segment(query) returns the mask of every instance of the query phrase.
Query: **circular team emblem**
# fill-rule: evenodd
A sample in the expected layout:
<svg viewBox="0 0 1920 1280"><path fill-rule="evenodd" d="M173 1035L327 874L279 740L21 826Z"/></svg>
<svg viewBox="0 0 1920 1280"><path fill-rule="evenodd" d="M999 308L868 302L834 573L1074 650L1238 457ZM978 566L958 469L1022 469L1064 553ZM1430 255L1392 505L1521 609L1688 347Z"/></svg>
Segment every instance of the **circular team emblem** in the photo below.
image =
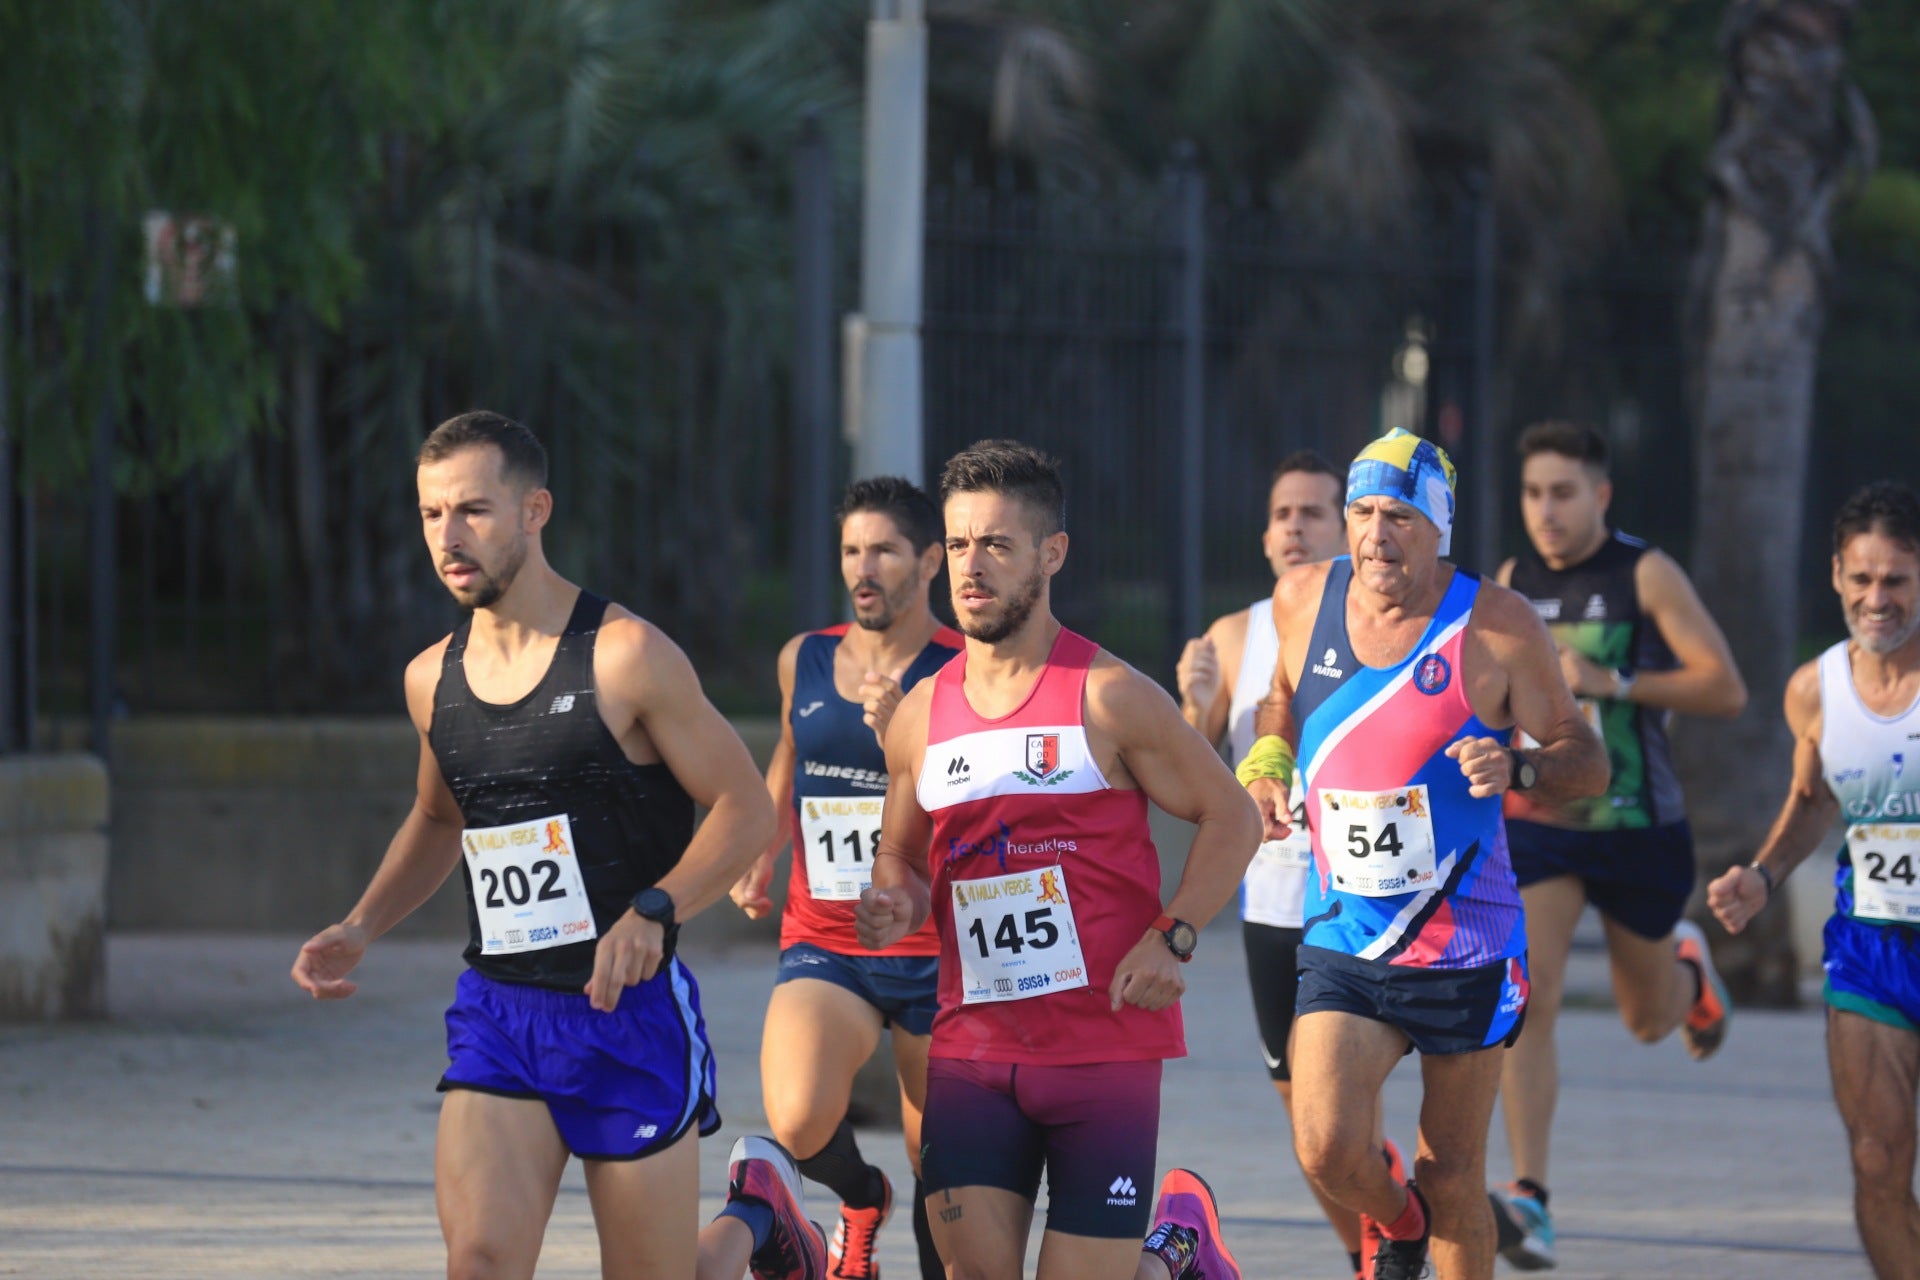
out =
<svg viewBox="0 0 1920 1280"><path fill-rule="evenodd" d="M1430 654L1419 662L1414 675L1414 684L1421 693L1432 696L1447 688L1450 681L1450 666L1444 657L1437 654Z"/></svg>

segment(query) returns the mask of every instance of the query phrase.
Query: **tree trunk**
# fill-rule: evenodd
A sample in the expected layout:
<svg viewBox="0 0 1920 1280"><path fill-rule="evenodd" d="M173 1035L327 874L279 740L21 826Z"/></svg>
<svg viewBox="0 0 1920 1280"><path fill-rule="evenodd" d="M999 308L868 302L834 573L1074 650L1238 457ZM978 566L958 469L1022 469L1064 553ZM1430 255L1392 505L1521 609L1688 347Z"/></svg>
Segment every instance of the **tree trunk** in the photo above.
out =
<svg viewBox="0 0 1920 1280"><path fill-rule="evenodd" d="M1755 853L1782 801L1790 769L1791 741L1780 712L1780 697L1795 660L1804 487L1817 354L1831 286L1830 219L1857 144L1870 130L1856 94L1842 80L1844 44L1856 0L1733 0L1721 36L1727 64L1718 138L1708 160L1709 197L1688 299L1689 385L1697 430L1697 523L1693 567L1702 598L1728 635L1752 695L1745 713L1733 721L1690 720L1676 744L1689 793L1702 882ZM1797 967L1785 897L1736 940L1715 931L1715 947L1737 1000L1785 1006L1796 1002Z"/></svg>

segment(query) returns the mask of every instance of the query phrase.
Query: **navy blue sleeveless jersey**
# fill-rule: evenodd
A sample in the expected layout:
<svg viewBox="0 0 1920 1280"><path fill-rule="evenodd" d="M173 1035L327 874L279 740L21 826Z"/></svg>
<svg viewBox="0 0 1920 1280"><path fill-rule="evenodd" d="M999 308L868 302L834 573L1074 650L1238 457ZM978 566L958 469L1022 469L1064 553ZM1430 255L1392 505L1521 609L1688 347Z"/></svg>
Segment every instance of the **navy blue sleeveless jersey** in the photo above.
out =
<svg viewBox="0 0 1920 1280"><path fill-rule="evenodd" d="M820 883L865 883L871 875L871 843L877 830L878 801L884 797L888 783L884 755L872 729L865 723L862 705L839 696L834 679L834 660L849 623L805 635L796 656L790 722L796 753L794 772L794 852L788 897L782 923L782 947L803 941L840 954L919 956L938 955L938 941L930 924L882 953L869 952L858 943L853 926L853 900L817 898L811 890L809 870ZM937 672L965 644L958 632L942 627L899 679L904 691ZM832 807L870 809L869 821L832 820L827 811Z"/></svg>

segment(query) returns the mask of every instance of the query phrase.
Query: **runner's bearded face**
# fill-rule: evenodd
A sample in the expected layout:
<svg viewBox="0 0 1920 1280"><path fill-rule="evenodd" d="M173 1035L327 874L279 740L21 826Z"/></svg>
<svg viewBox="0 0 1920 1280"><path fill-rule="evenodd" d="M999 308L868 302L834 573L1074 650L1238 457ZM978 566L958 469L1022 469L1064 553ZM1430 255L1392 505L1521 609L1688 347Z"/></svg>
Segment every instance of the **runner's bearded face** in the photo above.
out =
<svg viewBox="0 0 1920 1280"><path fill-rule="evenodd" d="M1606 534L1606 514L1612 488L1600 473L1577 459L1545 451L1526 458L1522 470L1522 520L1535 550L1550 564L1570 563L1581 559L1599 544Z"/></svg>
<svg viewBox="0 0 1920 1280"><path fill-rule="evenodd" d="M1348 549L1353 561L1355 580L1368 591L1394 600L1404 595L1437 564L1440 535L1437 526L1416 507L1394 499L1371 496L1357 499L1346 507Z"/></svg>
<svg viewBox="0 0 1920 1280"><path fill-rule="evenodd" d="M489 607L505 594L527 559L529 538L525 509L529 493L501 476L501 457L497 449L485 446L462 449L445 458L421 466L418 471L419 501L425 539L440 577L461 607L476 609Z"/></svg>
<svg viewBox="0 0 1920 1280"><path fill-rule="evenodd" d="M1050 544L1056 537L1064 543L1064 533L1041 538L1034 518L1021 501L991 493L958 493L948 500L946 511L948 567L957 628L970 639L996 645L1019 630L1031 616L1047 583Z"/></svg>
<svg viewBox="0 0 1920 1280"><path fill-rule="evenodd" d="M1920 549L1900 542L1875 529L1851 537L1834 560L1834 587L1840 595L1851 638L1864 650L1881 656L1897 652L1920 631Z"/></svg>
<svg viewBox="0 0 1920 1280"><path fill-rule="evenodd" d="M843 579L850 594L856 623L865 630L883 631L924 603L928 585L910 541L887 514L873 511L858 511L848 515L841 530L841 564Z"/></svg>
<svg viewBox="0 0 1920 1280"><path fill-rule="evenodd" d="M1330 559L1346 549L1342 522L1343 490L1338 478L1318 472L1292 471L1281 476L1271 488L1268 506L1268 521L1262 539L1263 550L1277 578L1296 565Z"/></svg>

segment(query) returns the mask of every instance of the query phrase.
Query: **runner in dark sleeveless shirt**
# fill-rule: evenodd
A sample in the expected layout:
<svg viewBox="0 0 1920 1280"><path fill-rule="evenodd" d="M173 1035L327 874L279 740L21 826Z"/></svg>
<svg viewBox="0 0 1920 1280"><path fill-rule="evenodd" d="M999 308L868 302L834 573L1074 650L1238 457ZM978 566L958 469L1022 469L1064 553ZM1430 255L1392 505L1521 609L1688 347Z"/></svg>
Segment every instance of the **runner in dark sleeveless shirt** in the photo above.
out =
<svg viewBox="0 0 1920 1280"><path fill-rule="evenodd" d="M727 1213L697 1232L698 1154L689 1133L717 1128L714 1069L693 976L674 954L680 923L718 900L772 833L771 806L743 743L706 700L686 656L653 626L562 579L546 564L540 534L552 511L544 450L526 428L492 413L468 413L441 425L424 444L418 466L421 520L436 569L471 617L407 667L406 700L422 741L416 802L357 906L302 947L292 976L317 999L346 998L357 989L348 977L369 944L425 901L459 864L469 894L468 964L447 1017L449 1059L436 1150L436 1195L452 1273L531 1277L568 1155L583 1159L606 1277L736 1280L749 1263L763 1280L819 1280L825 1242L805 1216L792 1163L769 1141L744 1138L734 1152ZM710 812L696 835L695 802Z"/></svg>

